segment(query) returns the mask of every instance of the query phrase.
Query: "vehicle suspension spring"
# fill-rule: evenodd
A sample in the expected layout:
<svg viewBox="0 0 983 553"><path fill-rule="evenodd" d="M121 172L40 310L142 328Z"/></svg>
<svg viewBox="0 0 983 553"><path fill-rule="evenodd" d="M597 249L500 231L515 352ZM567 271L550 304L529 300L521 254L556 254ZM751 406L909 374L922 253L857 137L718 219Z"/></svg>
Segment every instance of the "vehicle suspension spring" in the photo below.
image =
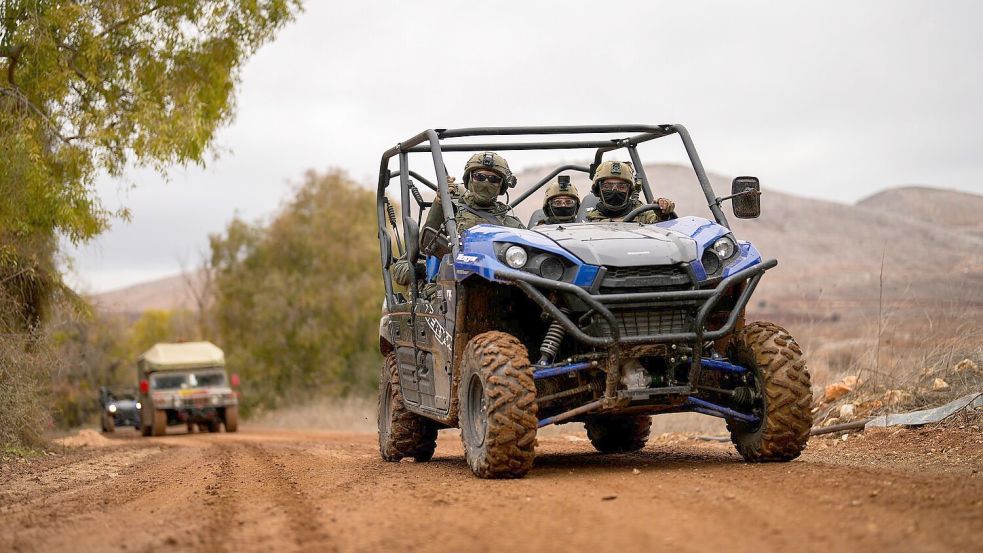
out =
<svg viewBox="0 0 983 553"><path fill-rule="evenodd" d="M397 229L397 222L396 215L394 207L391 203L387 202L386 205L387 214L392 226Z"/></svg>
<svg viewBox="0 0 983 553"><path fill-rule="evenodd" d="M540 347L541 356L538 365L548 365L554 360L559 350L562 341L566 332L562 326L558 321L553 321L548 329ZM560 308L564 313L568 312L566 309Z"/></svg>

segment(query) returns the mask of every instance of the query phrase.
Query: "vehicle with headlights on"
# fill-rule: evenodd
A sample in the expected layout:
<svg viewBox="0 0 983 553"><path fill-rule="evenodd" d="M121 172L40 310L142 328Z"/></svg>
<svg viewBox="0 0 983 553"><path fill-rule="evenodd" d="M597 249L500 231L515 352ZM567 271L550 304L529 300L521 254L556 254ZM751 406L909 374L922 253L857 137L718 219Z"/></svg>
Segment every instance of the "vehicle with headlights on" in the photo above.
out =
<svg viewBox="0 0 983 553"><path fill-rule="evenodd" d="M238 421L238 377L235 373L229 377L226 371L224 353L221 349L209 342L189 342L185 343L158 343L138 357L137 368L140 394L142 430L144 436L157 436L164 435L168 426L185 425L190 431L196 427L213 432L219 432L224 424L226 432L237 432Z"/></svg>
<svg viewBox="0 0 983 553"><path fill-rule="evenodd" d="M120 392L111 390L106 387L101 387L100 393L101 417L100 415L101 428L103 432L114 432L117 427L131 426L138 430L140 429L140 415L141 405L132 392Z"/></svg>
<svg viewBox="0 0 983 553"><path fill-rule="evenodd" d="M694 412L725 419L736 448L748 462L787 461L798 456L806 444L812 420L810 378L799 346L786 330L769 322L745 322L745 308L764 273L778 264L734 234L720 205L730 199L736 218L757 218L760 213L760 184L755 177L736 177L728 197L715 195L687 130L681 125L610 125L606 126L514 127L427 130L397 144L382 155L377 194L378 232L385 297L380 329L380 347L385 360L380 381L379 430L381 456L391 462L408 456L424 462L433 456L438 429L460 426L466 459L476 476L492 478L522 477L533 465L537 429L554 423L583 422L592 445L602 453L631 452L645 447L653 414ZM443 154L514 151L586 150L594 155L591 165L560 164L509 202L514 208L561 173L592 175L604 159L631 160L645 202L619 222L542 225L529 230L482 224L458 233L455 219L457 211ZM658 208L640 156L640 146L672 135L680 138L707 203L708 217L691 215L652 224L634 222L639 214ZM405 259L412 264L408 289L394 287L389 267ZM420 223L434 205L440 206L441 230Z"/></svg>

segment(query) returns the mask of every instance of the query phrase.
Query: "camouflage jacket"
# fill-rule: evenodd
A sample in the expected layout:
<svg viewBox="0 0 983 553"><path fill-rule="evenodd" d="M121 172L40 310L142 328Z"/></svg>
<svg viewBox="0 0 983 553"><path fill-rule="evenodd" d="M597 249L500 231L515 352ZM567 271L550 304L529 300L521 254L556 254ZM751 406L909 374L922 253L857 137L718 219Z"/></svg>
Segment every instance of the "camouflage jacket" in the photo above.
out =
<svg viewBox="0 0 983 553"><path fill-rule="evenodd" d="M390 266L390 273L393 285L393 293L402 294L404 298L409 299L409 286L411 282L411 266L405 257L401 257ZM432 298L438 289L437 284L423 279L418 279L418 284L422 296L426 298Z"/></svg>
<svg viewBox="0 0 983 553"><path fill-rule="evenodd" d="M480 207L475 204L469 192L465 191L463 197L459 200L455 200L455 216L458 233L480 224L487 223L500 225L513 228L525 228L517 218L509 214L509 206L498 201L493 207ZM443 215L440 201L438 197L434 202L428 215L425 227L440 229L443 224Z"/></svg>
<svg viewBox="0 0 983 553"><path fill-rule="evenodd" d="M644 204L639 200L634 200L629 208L625 210L623 214L614 217L604 214L596 207L588 211L586 217L587 222L621 222L629 212ZM669 219L669 216L658 210L651 210L643 213L637 216L633 221L643 224L651 224L661 222Z"/></svg>

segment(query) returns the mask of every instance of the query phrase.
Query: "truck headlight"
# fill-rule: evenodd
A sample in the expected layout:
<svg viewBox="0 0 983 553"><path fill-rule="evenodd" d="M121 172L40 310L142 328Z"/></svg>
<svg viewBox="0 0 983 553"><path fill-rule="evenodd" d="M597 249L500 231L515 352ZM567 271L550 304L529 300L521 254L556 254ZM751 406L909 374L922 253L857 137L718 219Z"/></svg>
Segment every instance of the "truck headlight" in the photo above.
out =
<svg viewBox="0 0 983 553"><path fill-rule="evenodd" d="M733 239L728 236L723 236L714 242L711 247L718 258L722 260L726 260L733 256L737 248L736 244Z"/></svg>
<svg viewBox="0 0 983 553"><path fill-rule="evenodd" d="M108 406L108 411L111 413L115 413L117 410L117 406L114 404L112 404Z"/></svg>
<svg viewBox="0 0 983 553"><path fill-rule="evenodd" d="M138 401L135 405L135 407L137 410L141 410L142 408L142 404L139 402Z"/></svg>
<svg viewBox="0 0 983 553"><path fill-rule="evenodd" d="M528 259L528 255L525 249L520 246L514 245L506 249L504 256L506 264L514 269L518 269L524 266Z"/></svg>

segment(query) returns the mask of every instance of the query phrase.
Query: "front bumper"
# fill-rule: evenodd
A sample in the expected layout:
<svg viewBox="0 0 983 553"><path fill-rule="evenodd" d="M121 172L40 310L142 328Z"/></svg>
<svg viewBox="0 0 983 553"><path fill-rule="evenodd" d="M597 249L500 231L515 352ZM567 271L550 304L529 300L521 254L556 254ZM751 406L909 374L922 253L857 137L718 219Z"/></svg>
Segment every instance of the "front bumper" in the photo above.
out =
<svg viewBox="0 0 983 553"><path fill-rule="evenodd" d="M563 326L566 331L577 340L587 345L600 348L610 348L615 346L638 345L720 339L732 331L740 313L746 306L753 292L765 271L777 266L777 260L771 259L757 264L723 279L712 289L612 294L592 294L583 288L569 283L550 280L517 270L498 270L495 276L501 280L513 282L532 300ZM608 306L613 304L644 303L675 302L679 301L702 301L699 305L691 330L684 332L648 334L622 337L618 322ZM547 298L540 289L544 289L570 293L586 304L606 322L609 330L606 336L591 336L578 327L562 310ZM706 320L728 290L743 281L747 282L725 322L719 329L705 330Z"/></svg>
<svg viewBox="0 0 983 553"><path fill-rule="evenodd" d="M693 345L687 386L673 388L673 395L688 395L694 391L694 384L698 383L703 366L701 355L704 343L724 337L731 333L764 273L777 265L777 260L770 259L742 270L721 280L714 288L632 293L594 294L583 288L566 282L555 281L517 270L498 270L495 275L498 279L515 284L535 303L559 323L570 336L588 346L608 351L608 359L603 368L607 373L603 400L591 403L591 410L613 407L631 400L618 390L621 377L619 369L622 353L632 347L654 344L689 343ZM684 331L650 333L638 335L622 336L620 323L608 306L630 304L643 304L652 310L659 311L660 304L677 306L680 302L692 302L695 313L689 329ZM602 319L607 328L602 336L587 334L558 306L545 295L543 290L572 294ZM706 328L707 320L730 289L744 284L723 324L711 331ZM663 389L651 389L652 394L665 393Z"/></svg>

